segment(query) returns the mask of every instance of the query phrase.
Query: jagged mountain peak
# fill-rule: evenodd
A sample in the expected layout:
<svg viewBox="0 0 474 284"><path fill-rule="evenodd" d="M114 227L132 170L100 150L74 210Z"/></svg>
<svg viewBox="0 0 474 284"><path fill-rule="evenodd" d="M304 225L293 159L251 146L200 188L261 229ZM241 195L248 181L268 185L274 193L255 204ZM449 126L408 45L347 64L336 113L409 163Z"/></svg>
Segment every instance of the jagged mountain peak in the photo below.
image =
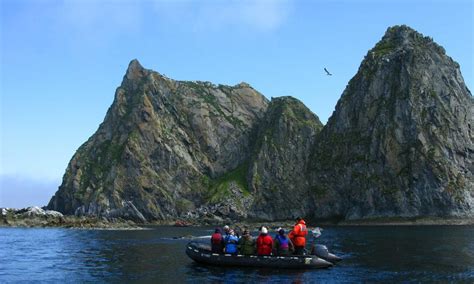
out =
<svg viewBox="0 0 474 284"><path fill-rule="evenodd" d="M147 69L144 68L137 59L132 59L134 60L131 60L128 66L125 76L128 80L137 80L142 77L146 76L147 72Z"/></svg>
<svg viewBox="0 0 474 284"><path fill-rule="evenodd" d="M473 99L463 80L458 64L445 54L444 49L427 37L406 26L397 26L388 29L385 35L365 57L356 75L351 79L321 135L316 148L314 171L317 178L313 188L322 196L330 196L335 192L349 198L341 205L339 213L347 218L361 218L385 216L456 215L474 215L473 180L472 174L474 146L470 126L473 120ZM329 193L328 189L336 189Z"/></svg>
<svg viewBox="0 0 474 284"><path fill-rule="evenodd" d="M420 33L412 28L406 25L394 25L396 26L388 27L382 39L382 41L390 41L394 43L403 44L407 44L407 43L416 41L421 38L425 37Z"/></svg>
<svg viewBox="0 0 474 284"><path fill-rule="evenodd" d="M142 65L141 64L138 59L135 58L130 61L128 66L128 70L136 68L144 69Z"/></svg>
<svg viewBox="0 0 474 284"><path fill-rule="evenodd" d="M381 40L376 44L374 48L369 51L369 55L379 55L383 56L391 53L403 50L419 49L419 50L423 51L423 49L433 49L440 53L444 55L445 51L443 47L434 42L431 37L425 36L412 28L408 26L404 25L396 25L388 28L385 33Z"/></svg>
<svg viewBox="0 0 474 284"><path fill-rule="evenodd" d="M271 100L271 104L275 107L295 107L302 106L304 107L304 111L310 111L306 107L301 101L294 97L290 96L282 96L278 97L272 97Z"/></svg>
<svg viewBox="0 0 474 284"><path fill-rule="evenodd" d="M441 84L463 89L463 92L452 92L443 96L471 94L464 83L459 66L451 57L447 56L445 50L430 38L405 25L389 27L381 40L369 51L360 65L357 73L350 81L337 105L336 110L340 109L345 104L358 108L363 105L367 106L372 102L379 100L394 101L403 98L425 96L431 93L441 93ZM361 92L362 89L379 91ZM330 118L328 123L332 123Z"/></svg>
<svg viewBox="0 0 474 284"><path fill-rule="evenodd" d="M95 134L81 146L73 157L66 171L62 185L48 206L69 214L76 214L112 216L119 215L133 219L142 220L140 211L146 219L166 219L203 204L209 194L210 181L217 178L241 165L248 157L251 131L264 114L268 103L265 97L252 88L236 88L221 85L217 86L209 82L189 81L174 81L152 70L146 69L136 60L131 60L121 85L117 88L115 99L104 120ZM179 199L179 205L173 204Z"/></svg>
<svg viewBox="0 0 474 284"><path fill-rule="evenodd" d="M289 116L297 121L308 123L309 121L313 121L319 125L322 125L318 117L302 102L296 98L291 96L283 96L279 97L273 97L270 102L268 111L273 117L277 117L280 119Z"/></svg>

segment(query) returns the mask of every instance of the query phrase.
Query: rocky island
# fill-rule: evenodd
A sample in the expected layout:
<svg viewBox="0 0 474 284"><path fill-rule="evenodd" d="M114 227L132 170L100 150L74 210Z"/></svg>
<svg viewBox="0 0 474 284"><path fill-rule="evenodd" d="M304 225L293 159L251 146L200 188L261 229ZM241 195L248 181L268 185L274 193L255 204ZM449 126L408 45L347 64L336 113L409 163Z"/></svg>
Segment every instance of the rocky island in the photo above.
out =
<svg viewBox="0 0 474 284"><path fill-rule="evenodd" d="M143 229L134 222L129 220L110 218L95 216L83 216L63 215L62 213L52 210L46 210L37 206L31 206L31 207L19 209L7 208L0 208L0 227L4 226L9 227L58 227L69 228L94 229L98 228L103 229L134 229Z"/></svg>
<svg viewBox="0 0 474 284"><path fill-rule="evenodd" d="M300 101L291 97L280 97L269 100L248 84L241 83L234 86L216 85L209 82L173 80L157 72L143 68L136 59L131 62L103 122L98 129L76 152L68 165L59 189L46 208L70 215L109 219L117 218L143 223L183 220L194 222L220 223L224 220L261 220L270 221L290 219L298 215L314 220L363 223L372 220L413 220L426 218L430 220L474 219L473 98L462 77L459 65L446 54L445 50L431 39L406 26L389 27L381 40L367 53L356 74L349 82L326 126Z"/></svg>

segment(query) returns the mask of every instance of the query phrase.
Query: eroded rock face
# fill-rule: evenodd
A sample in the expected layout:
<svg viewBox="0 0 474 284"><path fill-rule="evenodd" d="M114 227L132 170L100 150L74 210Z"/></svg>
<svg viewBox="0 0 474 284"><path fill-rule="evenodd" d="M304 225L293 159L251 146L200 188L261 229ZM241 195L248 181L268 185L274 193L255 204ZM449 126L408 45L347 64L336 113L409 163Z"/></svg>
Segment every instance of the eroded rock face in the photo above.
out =
<svg viewBox="0 0 474 284"><path fill-rule="evenodd" d="M317 116L310 111L303 103L292 97L280 97L273 99L270 103L266 114L259 127L250 166L250 185L254 201L250 213L252 217L269 220L280 219L287 219L299 216L306 216L313 208L311 196L308 187L307 169L312 146L317 135L323 127Z"/></svg>
<svg viewBox="0 0 474 284"><path fill-rule="evenodd" d="M135 59L130 64L121 86L116 90L115 99L99 129L86 143L81 146L68 165L62 184L48 206L67 214L111 216L119 215L138 221L172 218L188 212L212 199L217 202L216 193L209 189L215 180L237 168L246 161L250 152L250 135L257 121L263 116L267 106L267 99L244 82L235 86L214 85L208 82L196 82L176 81L144 68Z"/></svg>
<svg viewBox="0 0 474 284"><path fill-rule="evenodd" d="M132 61L102 124L94 135L78 149L68 165L61 186L47 207L68 214L121 218L142 222L180 218L216 220L255 218L270 220L293 218L298 215L325 218L357 219L379 217L474 216L473 137L473 99L462 78L458 64L445 54L444 48L406 26L396 26L388 29L381 41L368 53L355 76L349 83L326 126L297 99L284 97L269 100L245 83L232 86L217 85L207 82L176 81L144 68L136 60Z"/></svg>
<svg viewBox="0 0 474 284"><path fill-rule="evenodd" d="M314 215L320 217L339 216L346 219L395 216L470 216L474 215L473 142L473 99L462 78L458 64L445 54L445 50L430 39L405 26L397 26L388 29L381 41L367 54L356 75L352 78L338 103L334 112L316 142L310 169L312 173L312 190L317 199Z"/></svg>

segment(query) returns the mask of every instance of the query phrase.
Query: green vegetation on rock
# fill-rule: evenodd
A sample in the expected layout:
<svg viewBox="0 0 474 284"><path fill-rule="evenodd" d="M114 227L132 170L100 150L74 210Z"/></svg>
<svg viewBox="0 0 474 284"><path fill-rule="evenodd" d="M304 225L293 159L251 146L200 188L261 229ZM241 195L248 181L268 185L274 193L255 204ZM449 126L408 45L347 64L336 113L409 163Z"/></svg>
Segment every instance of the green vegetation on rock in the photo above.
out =
<svg viewBox="0 0 474 284"><path fill-rule="evenodd" d="M234 196L230 191L231 182L238 186L241 191L244 195L250 194L248 187L247 180L247 175L249 166L248 162L244 162L236 168L215 179L208 179L204 178L209 185L208 198L207 198L210 203L216 203L224 199L229 196Z"/></svg>
<svg viewBox="0 0 474 284"><path fill-rule="evenodd" d="M371 51L372 53L373 51L376 55L381 56L385 55L392 51L396 47L392 42L386 41L380 41Z"/></svg>

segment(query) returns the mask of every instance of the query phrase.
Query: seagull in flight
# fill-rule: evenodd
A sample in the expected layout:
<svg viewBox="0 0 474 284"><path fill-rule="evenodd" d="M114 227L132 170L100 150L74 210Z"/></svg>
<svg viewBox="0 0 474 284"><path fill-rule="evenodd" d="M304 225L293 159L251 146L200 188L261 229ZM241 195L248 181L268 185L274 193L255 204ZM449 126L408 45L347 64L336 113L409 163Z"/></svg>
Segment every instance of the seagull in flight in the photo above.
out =
<svg viewBox="0 0 474 284"><path fill-rule="evenodd" d="M324 70L328 76L332 76L332 75L325 67Z"/></svg>

